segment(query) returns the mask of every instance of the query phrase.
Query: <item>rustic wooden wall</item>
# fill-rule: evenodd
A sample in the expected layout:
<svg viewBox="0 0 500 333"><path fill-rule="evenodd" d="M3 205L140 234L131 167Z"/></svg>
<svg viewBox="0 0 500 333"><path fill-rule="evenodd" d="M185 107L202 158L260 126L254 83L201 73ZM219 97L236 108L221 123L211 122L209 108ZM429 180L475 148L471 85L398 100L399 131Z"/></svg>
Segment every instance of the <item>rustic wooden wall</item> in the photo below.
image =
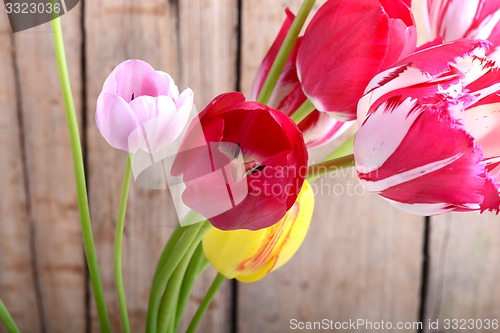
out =
<svg viewBox="0 0 500 333"><path fill-rule="evenodd" d="M255 284L226 283L202 324L199 332L227 333L288 332L290 320L319 320L326 318L338 321L361 318L372 321L404 322L450 318L500 318L500 290L496 282L500 276L496 263L500 258L498 217L494 215L452 214L428 221L396 211L376 196L365 193L351 171L318 181L314 220L303 247L288 265ZM48 24L12 35L4 10L0 10L0 143L2 147L0 161L0 294L23 332L99 332L97 316L94 309L82 250L69 144ZM72 83L82 133L94 230L113 330L120 331L118 308L113 286L112 251L119 189L126 155L108 146L96 129L94 118L95 102L105 78L115 65L128 58L140 58L172 74L180 87L190 86L195 92L198 110L220 92L239 89L248 94L254 73L281 24L286 5L296 12L300 0L143 0L85 0L62 19ZM157 257L177 220L167 191L143 190L132 185L124 243L124 278L133 332L143 331L148 293ZM214 274L211 269L201 280L189 305L189 315L194 312Z"/></svg>

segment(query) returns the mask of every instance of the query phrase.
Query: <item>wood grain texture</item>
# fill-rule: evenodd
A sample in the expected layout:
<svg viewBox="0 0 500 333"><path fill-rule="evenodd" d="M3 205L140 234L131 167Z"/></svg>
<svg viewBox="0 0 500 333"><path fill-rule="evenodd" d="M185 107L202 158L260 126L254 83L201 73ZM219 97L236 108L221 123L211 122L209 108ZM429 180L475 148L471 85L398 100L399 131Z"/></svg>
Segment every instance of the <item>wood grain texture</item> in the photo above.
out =
<svg viewBox="0 0 500 333"><path fill-rule="evenodd" d="M0 143L2 150L0 161L0 227L0 279L0 296L17 322L21 330L27 332L37 332L40 327L39 309L35 289L31 247L32 243L31 233L33 226L30 216L26 192L26 183L23 156L23 148L18 110L18 102L14 56L13 36L5 12L0 11L0 57L0 78L0 122ZM6 332L4 327L0 324L0 332Z"/></svg>
<svg viewBox="0 0 500 333"><path fill-rule="evenodd" d="M238 333L263 332L288 332L290 320L294 318L301 321L318 321L324 318L340 321L359 318L374 321L418 321L422 252L423 219L399 212L374 195L366 194L356 179L352 170L332 178L323 178L318 181L315 210L312 225L304 243L298 253L287 265L255 284L238 284ZM288 6L295 12L299 9L300 1L243 1L242 88L248 94L255 73L284 19L283 7Z"/></svg>
<svg viewBox="0 0 500 333"><path fill-rule="evenodd" d="M190 86L195 91L195 102L200 110L217 94L235 89L236 83L237 8L235 0L166 1L162 0L132 1L110 1L88 0L85 7L87 82L87 99L89 167L91 206L98 250L112 325L116 331L120 327L112 267L113 242L119 191L126 156L124 152L114 150L105 142L96 129L94 120L95 102L106 77L116 65L126 59L133 58L143 59L156 68L170 73L181 90ZM169 193L165 190L145 190L133 185L130 194L124 241L123 266L125 287L133 332L143 331L151 281L159 254L177 221ZM217 297L215 305L201 325L204 332L226 333L230 328L230 290L225 288ZM207 275L202 278L188 307L190 316L211 281L211 277ZM96 314L92 312L92 331L98 332Z"/></svg>
<svg viewBox="0 0 500 333"><path fill-rule="evenodd" d="M485 212L482 216L477 213L462 213L460 214L450 214L432 218L431 229L429 286L427 295L426 320L439 320L442 324L444 319L500 319L500 289L498 282L500 275L500 268L498 264L500 257L500 245L498 241L500 234L500 216ZM440 329L440 332L452 332L453 330ZM470 331L479 332L488 331L477 329Z"/></svg>
<svg viewBox="0 0 500 333"><path fill-rule="evenodd" d="M386 203L370 194L359 195L364 191L351 172L329 179L319 179L315 185L316 195L315 211L311 227L302 247L287 265L255 284L239 284L238 327L241 333L257 332L276 333L288 330L291 318L301 321L320 321L324 318L340 321L363 319L375 322L385 321L400 322L418 320L419 297L421 273L421 257L423 225L421 218L410 216L393 209ZM363 332L375 332L378 330L362 329Z"/></svg>
<svg viewBox="0 0 500 333"><path fill-rule="evenodd" d="M50 24L46 24L14 34L13 43L19 87L20 126L22 133L21 148L24 152L24 161L19 159L18 169L24 162L28 184L25 188L27 199L27 212L32 224L30 231L32 239L31 269L35 272L35 284L38 288L40 319L33 313L34 319L28 318L20 324L39 326L41 331L54 332L81 332L85 330L85 272L76 199L70 146L68 138L63 105L53 47ZM80 9L76 9L62 18L65 35L68 61L75 94L76 109L81 113L81 93L80 51L81 39L79 24L81 16ZM24 297L29 300L37 296L29 283ZM21 250L26 252L30 247Z"/></svg>

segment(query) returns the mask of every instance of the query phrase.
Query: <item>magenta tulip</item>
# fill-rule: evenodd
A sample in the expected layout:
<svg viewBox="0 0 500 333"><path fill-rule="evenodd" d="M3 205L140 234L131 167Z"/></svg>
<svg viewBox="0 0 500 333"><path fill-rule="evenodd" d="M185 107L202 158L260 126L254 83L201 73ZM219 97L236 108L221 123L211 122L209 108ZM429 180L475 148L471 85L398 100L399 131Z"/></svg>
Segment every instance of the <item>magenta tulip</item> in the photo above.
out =
<svg viewBox="0 0 500 333"><path fill-rule="evenodd" d="M397 0L337 0L326 2L314 16L305 33L297 55L298 74L304 91L319 111L329 111L340 120L352 120L356 118L356 105L370 80L378 73L386 69L399 59L414 51L416 44L416 30L413 17L407 3Z"/></svg>
<svg viewBox="0 0 500 333"><path fill-rule="evenodd" d="M359 178L368 189L379 194L397 207L413 214L432 215L452 211L499 211L500 201L500 74L498 65L482 56L489 44L476 40L458 40L418 52L400 61L391 68L375 77L367 89L367 94L361 99L358 109L358 118L362 123L354 142L354 151Z"/></svg>
<svg viewBox="0 0 500 333"><path fill-rule="evenodd" d="M199 114L199 121L191 124L173 164L171 174L181 178L186 186L181 198L185 204L205 217L216 227L223 230L244 229L255 230L268 227L279 221L295 202L304 180L308 157L302 134L290 118L279 111L257 102L245 101L244 94L233 92L218 96Z"/></svg>
<svg viewBox="0 0 500 333"><path fill-rule="evenodd" d="M290 116L294 113L301 104L305 102L307 98L303 92L297 74L296 60L297 50L301 42L301 38L299 38L280 76L276 86L270 99L268 105L281 111ZM299 129L303 132L306 145L310 148L323 145L333 140L343 133L352 123L341 122L335 119L328 113L315 110L298 124ZM287 16L274 42L262 62L253 83L251 97L253 99L257 99L266 78L295 17L287 8L286 13Z"/></svg>
<svg viewBox="0 0 500 333"><path fill-rule="evenodd" d="M180 93L171 76L166 73L154 70L148 63L140 60L127 60L116 67L104 82L103 88L97 100L96 121L99 131L109 144L115 148L135 153L140 148L152 153L173 142L181 133L185 126L193 106L193 92L189 88Z"/></svg>

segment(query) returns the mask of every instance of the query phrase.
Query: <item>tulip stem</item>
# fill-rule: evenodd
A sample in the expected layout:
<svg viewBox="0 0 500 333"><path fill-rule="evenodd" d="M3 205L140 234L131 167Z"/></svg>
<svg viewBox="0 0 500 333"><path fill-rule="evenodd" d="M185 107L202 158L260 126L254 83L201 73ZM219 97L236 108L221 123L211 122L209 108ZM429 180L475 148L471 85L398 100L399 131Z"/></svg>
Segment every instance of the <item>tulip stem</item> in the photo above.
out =
<svg viewBox="0 0 500 333"><path fill-rule="evenodd" d="M150 293L146 325L146 333L153 333L157 331L158 315L162 298L170 278L177 267L191 246L198 244L210 225L207 221L183 227L185 230L178 242L171 244L172 236L170 239L165 249L162 254L153 280L153 284ZM199 233L202 228L205 232Z"/></svg>
<svg viewBox="0 0 500 333"><path fill-rule="evenodd" d="M353 147L354 136L351 136L336 149L326 156L323 160L323 162L325 162L343 157L347 155L352 153ZM314 174L307 177L307 180L311 183L321 176L321 174Z"/></svg>
<svg viewBox="0 0 500 333"><path fill-rule="evenodd" d="M4 324L7 330L7 332L12 333L20 333L20 331L14 321L1 299L0 300L0 318L1 320Z"/></svg>
<svg viewBox="0 0 500 333"><path fill-rule="evenodd" d="M354 156L353 154L326 161L313 165L309 166L307 169L307 174L306 179L315 179L320 176L330 172L337 171L341 169L348 168L355 166Z"/></svg>
<svg viewBox="0 0 500 333"><path fill-rule="evenodd" d="M304 103L298 108L296 110L291 116L291 118L297 125L316 109L313 103L308 99L306 99Z"/></svg>
<svg viewBox="0 0 500 333"><path fill-rule="evenodd" d="M298 36L316 0L305 0L302 5L290 28L276 57L263 85L259 95L257 101L267 105L281 73L292 50L298 38Z"/></svg>
<svg viewBox="0 0 500 333"><path fill-rule="evenodd" d="M62 30L59 17L51 21L54 44L54 48L66 115L71 148L76 186L77 192L78 206L81 224L83 244L98 315L102 333L107 333L111 332L111 328L101 281L92 229L86 184L84 164L78 125L70 82L66 59Z"/></svg>
<svg viewBox="0 0 500 333"><path fill-rule="evenodd" d="M179 296L175 318L174 331L177 332L189 298L191 292L197 279L206 268L208 267L209 263L205 256L203 250L201 242L197 248L190 262L183 281L179 295Z"/></svg>
<svg viewBox="0 0 500 333"><path fill-rule="evenodd" d="M169 280L162 301L158 316L158 323L157 332L164 332L173 333L173 329L175 324L175 319L181 286L190 262L194 253L198 246L192 246L195 244L200 244L201 239L208 229L209 224L204 227L200 228L196 238L190 246Z"/></svg>
<svg viewBox="0 0 500 333"><path fill-rule="evenodd" d="M326 156L323 161L326 161L334 159L345 156L349 154L352 154L353 148L354 136L355 135L351 136L345 141L336 149Z"/></svg>
<svg viewBox="0 0 500 333"><path fill-rule="evenodd" d="M116 228L114 251L114 270L117 295L123 332L130 333L130 327L126 301L126 297L123 283L122 262L122 246L126 212L128 197L132 175L132 155L128 156L122 184Z"/></svg>
<svg viewBox="0 0 500 333"><path fill-rule="evenodd" d="M215 278L201 303L191 321L185 333L194 333L207 309L214 298L218 290L221 286L225 280L225 278L222 274L218 273Z"/></svg>

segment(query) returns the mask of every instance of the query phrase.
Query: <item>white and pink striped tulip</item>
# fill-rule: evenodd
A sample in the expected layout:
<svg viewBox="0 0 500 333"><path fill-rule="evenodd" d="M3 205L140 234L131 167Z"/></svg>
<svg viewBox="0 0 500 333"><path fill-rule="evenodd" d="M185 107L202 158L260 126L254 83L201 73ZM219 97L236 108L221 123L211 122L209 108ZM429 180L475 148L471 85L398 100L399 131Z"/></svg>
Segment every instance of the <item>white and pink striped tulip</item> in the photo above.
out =
<svg viewBox="0 0 500 333"><path fill-rule="evenodd" d="M372 80L358 106L358 120L362 123L354 141L354 152L358 176L367 189L378 194L400 209L417 215L433 215L453 211L500 211L500 71L497 65L483 56L488 46L487 42L475 40L459 40L420 51L402 60Z"/></svg>
<svg viewBox="0 0 500 333"><path fill-rule="evenodd" d="M424 16L426 27L432 38L440 36L446 41L450 41L462 38L483 39L492 42L495 46L488 50L487 56L496 61L500 61L500 0L424 0Z"/></svg>

